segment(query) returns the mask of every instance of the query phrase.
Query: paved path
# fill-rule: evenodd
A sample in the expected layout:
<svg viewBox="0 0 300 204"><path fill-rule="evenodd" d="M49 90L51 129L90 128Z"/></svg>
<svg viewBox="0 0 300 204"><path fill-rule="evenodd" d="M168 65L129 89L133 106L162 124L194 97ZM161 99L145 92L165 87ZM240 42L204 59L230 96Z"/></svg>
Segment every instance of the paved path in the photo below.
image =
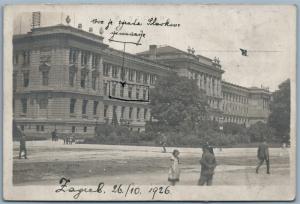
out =
<svg viewBox="0 0 300 204"><path fill-rule="evenodd" d="M96 145L82 144L64 145L61 140L57 142L47 141L29 141L27 145L29 159L17 160L18 150L18 143L14 143L14 183L18 185L39 184L57 184L59 179L63 176L69 176L74 184L96 184L102 181L109 184L123 183L148 184L168 184L167 180L167 176L170 154L175 147L168 147L168 153L162 153L160 147L129 146L113 145ZM214 185L247 185L251 184L268 185L289 185L289 149L271 148L270 151L271 156L272 174L270 175L265 174L265 166L262 167L259 175L255 174L256 156L256 148L225 148L221 151L215 149L215 154L219 165L217 166L214 178ZM203 151L199 148L176 148L181 152L180 156L181 178L179 185L196 185L199 176L200 170L199 160Z"/></svg>

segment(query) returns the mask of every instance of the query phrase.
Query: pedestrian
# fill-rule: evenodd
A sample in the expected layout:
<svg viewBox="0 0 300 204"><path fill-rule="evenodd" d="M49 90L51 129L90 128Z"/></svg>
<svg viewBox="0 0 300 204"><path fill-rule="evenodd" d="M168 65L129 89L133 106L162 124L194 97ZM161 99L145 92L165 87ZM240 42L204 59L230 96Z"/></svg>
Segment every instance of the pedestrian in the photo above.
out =
<svg viewBox="0 0 300 204"><path fill-rule="evenodd" d="M67 144L67 136L65 135L63 135L63 140L64 144Z"/></svg>
<svg viewBox="0 0 300 204"><path fill-rule="evenodd" d="M57 133L55 128L54 132L53 130L51 134L52 134L52 141L57 141Z"/></svg>
<svg viewBox="0 0 300 204"><path fill-rule="evenodd" d="M211 186L212 184L213 179L214 171L217 165L216 160L214 155L211 151L211 147L206 144L202 148L203 153L200 161L201 167L200 179L198 181L198 185L200 185L202 186L206 184L207 186Z"/></svg>
<svg viewBox="0 0 300 204"><path fill-rule="evenodd" d="M167 139L166 135L164 134L162 134L162 138L161 142L163 150L163 153L166 153Z"/></svg>
<svg viewBox="0 0 300 204"><path fill-rule="evenodd" d="M211 153L214 155L214 151L212 146L210 145L208 141L206 143L206 147L207 145L210 152Z"/></svg>
<svg viewBox="0 0 300 204"><path fill-rule="evenodd" d="M262 143L259 146L257 151L258 163L258 164L256 168L256 173L258 174L259 172L259 168L263 165L264 161L266 162L267 170L267 174L270 174L270 168L269 153L269 149L266 139L264 138Z"/></svg>
<svg viewBox="0 0 300 204"><path fill-rule="evenodd" d="M171 162L168 175L168 180L172 186L175 186L176 182L179 182L180 173L179 164L179 156L180 152L176 149L174 150L173 151L170 161L171 159Z"/></svg>
<svg viewBox="0 0 300 204"><path fill-rule="evenodd" d="M24 152L24 158L27 159L27 155L26 144L26 137L25 139L26 135L23 133L22 132L20 139L20 144L19 155L19 159L23 158L22 157L22 153Z"/></svg>

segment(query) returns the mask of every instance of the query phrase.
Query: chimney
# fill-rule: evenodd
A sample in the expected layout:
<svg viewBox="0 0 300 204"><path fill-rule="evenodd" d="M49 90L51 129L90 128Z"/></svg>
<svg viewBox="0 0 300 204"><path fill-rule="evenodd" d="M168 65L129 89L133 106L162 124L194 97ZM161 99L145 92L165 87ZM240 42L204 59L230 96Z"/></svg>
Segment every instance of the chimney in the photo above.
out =
<svg viewBox="0 0 300 204"><path fill-rule="evenodd" d="M93 33L93 28L91 27L89 27L89 32L92 33Z"/></svg>
<svg viewBox="0 0 300 204"><path fill-rule="evenodd" d="M151 45L149 46L149 50L150 56L149 54L150 59L155 60L156 60L157 50L157 45Z"/></svg>
<svg viewBox="0 0 300 204"><path fill-rule="evenodd" d="M82 29L82 24L80 22L78 25L78 29Z"/></svg>

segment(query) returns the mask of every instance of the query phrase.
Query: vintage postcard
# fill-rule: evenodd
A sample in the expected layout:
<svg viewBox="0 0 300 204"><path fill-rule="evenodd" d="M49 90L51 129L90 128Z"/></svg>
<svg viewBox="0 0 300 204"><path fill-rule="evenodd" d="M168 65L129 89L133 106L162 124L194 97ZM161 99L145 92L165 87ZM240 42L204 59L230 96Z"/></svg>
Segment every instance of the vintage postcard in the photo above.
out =
<svg viewBox="0 0 300 204"><path fill-rule="evenodd" d="M118 5L100 4L79 4L75 5L7 5L4 10L4 79L3 192L5 200L88 201L242 201L295 200L296 177L296 7L292 5L212 5L190 4L122 4Z"/></svg>

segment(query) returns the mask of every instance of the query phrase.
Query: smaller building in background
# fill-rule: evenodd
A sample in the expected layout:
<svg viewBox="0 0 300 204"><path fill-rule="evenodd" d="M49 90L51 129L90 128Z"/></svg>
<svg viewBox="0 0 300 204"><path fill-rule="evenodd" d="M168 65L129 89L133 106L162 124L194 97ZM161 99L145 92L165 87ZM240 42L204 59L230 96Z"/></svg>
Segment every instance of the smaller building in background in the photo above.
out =
<svg viewBox="0 0 300 204"><path fill-rule="evenodd" d="M248 88L237 85L223 81L222 82L223 104L222 111L223 109L223 122L234 123L244 125L247 127L259 121L266 123L270 112L269 104L271 98L271 94L268 89L252 87Z"/></svg>

